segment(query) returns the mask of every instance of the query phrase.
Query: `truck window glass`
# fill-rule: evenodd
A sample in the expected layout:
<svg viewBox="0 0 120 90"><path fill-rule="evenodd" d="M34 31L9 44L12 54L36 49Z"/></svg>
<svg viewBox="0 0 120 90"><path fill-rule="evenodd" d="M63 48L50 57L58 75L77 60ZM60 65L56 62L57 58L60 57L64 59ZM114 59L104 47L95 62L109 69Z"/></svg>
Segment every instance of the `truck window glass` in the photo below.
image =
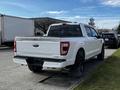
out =
<svg viewBox="0 0 120 90"><path fill-rule="evenodd" d="M86 31L88 36L91 37L92 37L92 33L89 27L85 26Z"/></svg>
<svg viewBox="0 0 120 90"><path fill-rule="evenodd" d="M48 36L51 37L81 37L82 35L82 33L79 25L61 25L57 26L51 26L50 31L49 29Z"/></svg>
<svg viewBox="0 0 120 90"><path fill-rule="evenodd" d="M92 28L90 28L92 33L92 37L94 37L98 36L97 32Z"/></svg>

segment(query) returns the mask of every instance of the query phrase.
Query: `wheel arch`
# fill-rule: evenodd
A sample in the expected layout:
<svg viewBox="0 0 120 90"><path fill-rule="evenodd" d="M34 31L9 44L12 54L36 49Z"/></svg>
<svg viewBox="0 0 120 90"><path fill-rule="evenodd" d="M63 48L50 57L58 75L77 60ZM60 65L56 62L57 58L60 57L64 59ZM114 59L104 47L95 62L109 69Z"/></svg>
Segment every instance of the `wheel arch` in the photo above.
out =
<svg viewBox="0 0 120 90"><path fill-rule="evenodd" d="M85 49L82 47L80 47L77 51L75 56L75 60L76 62L76 58L79 51L83 51L84 55L85 58Z"/></svg>
<svg viewBox="0 0 120 90"><path fill-rule="evenodd" d="M103 42L101 49L101 53L102 51L102 50L105 46L105 44Z"/></svg>
<svg viewBox="0 0 120 90"><path fill-rule="evenodd" d="M83 51L84 55L85 58L85 49L81 47L82 48L79 48L76 54L77 55L79 51Z"/></svg>
<svg viewBox="0 0 120 90"><path fill-rule="evenodd" d="M82 51L84 54L84 60L85 58L85 49L82 47L81 47L78 49L77 50L75 57L74 64L75 66L77 56L80 51Z"/></svg>

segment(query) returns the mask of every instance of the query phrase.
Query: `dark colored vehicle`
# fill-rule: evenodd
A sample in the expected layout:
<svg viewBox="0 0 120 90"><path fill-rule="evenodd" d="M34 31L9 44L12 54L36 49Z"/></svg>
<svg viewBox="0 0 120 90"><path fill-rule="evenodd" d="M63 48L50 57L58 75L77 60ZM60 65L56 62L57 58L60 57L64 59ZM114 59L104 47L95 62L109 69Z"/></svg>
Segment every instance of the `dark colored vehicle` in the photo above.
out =
<svg viewBox="0 0 120 90"><path fill-rule="evenodd" d="M118 48L120 41L118 37L117 33L111 32L105 32L107 33L102 33L102 36L105 42L105 45L108 46L116 48Z"/></svg>

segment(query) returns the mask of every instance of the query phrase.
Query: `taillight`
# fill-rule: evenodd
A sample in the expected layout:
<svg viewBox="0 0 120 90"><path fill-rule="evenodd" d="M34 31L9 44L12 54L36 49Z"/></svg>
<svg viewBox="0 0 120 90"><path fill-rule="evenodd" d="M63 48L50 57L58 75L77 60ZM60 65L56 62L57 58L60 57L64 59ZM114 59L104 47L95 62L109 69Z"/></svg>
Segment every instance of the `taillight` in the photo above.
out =
<svg viewBox="0 0 120 90"><path fill-rule="evenodd" d="M14 52L16 52L16 41L14 39Z"/></svg>
<svg viewBox="0 0 120 90"><path fill-rule="evenodd" d="M69 51L70 43L68 42L61 42L60 45L60 54L63 55L67 55L68 51Z"/></svg>

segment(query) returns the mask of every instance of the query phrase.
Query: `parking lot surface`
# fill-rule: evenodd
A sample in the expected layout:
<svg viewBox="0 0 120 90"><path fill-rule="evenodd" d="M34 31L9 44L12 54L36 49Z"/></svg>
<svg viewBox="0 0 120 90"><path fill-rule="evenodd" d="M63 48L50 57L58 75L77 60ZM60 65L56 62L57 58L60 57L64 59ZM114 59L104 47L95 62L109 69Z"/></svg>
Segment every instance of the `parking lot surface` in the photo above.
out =
<svg viewBox="0 0 120 90"><path fill-rule="evenodd" d="M21 66L16 64L12 61L13 55L13 51L11 49L7 49L5 50L0 50L0 90L67 90L71 88L76 82L80 81L81 78L83 78L84 77L79 78L72 77L65 73L57 72L46 71L40 74L35 74L28 70L27 66ZM100 63L100 61L96 60L91 60L93 61L88 61L86 64L86 68L85 72L88 72ZM109 56L117 50L114 49L106 49L106 53L105 54L107 58ZM40 83L40 81L48 77L51 76L53 77L51 77L42 83Z"/></svg>

